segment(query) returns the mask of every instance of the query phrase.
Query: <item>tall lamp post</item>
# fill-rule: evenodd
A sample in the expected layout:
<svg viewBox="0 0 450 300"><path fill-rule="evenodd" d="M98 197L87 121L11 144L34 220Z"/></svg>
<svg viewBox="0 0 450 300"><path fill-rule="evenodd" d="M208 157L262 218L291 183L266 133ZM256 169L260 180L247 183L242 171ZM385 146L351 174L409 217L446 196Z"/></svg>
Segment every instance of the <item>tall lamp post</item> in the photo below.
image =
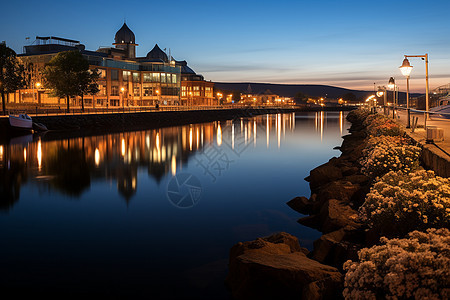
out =
<svg viewBox="0 0 450 300"><path fill-rule="evenodd" d="M404 61L405 63L405 59L409 64L409 62L407 59L409 57L417 57L423 59L421 60L425 60L426 74L426 106L425 110L426 110L425 116L425 120L429 119L428 118L429 104L429 85L428 66L428 55L427 53L424 55L404 55L405 58ZM411 69L412 71L412 66Z"/></svg>
<svg viewBox="0 0 450 300"><path fill-rule="evenodd" d="M393 91L393 118L395 118L396 102L396 86L394 77L390 77L388 84L388 88L392 89Z"/></svg>
<svg viewBox="0 0 450 300"><path fill-rule="evenodd" d="M376 93L377 97L382 97L383 95L383 101L384 113L386 116L387 97L386 87L384 86L378 86L378 91Z"/></svg>
<svg viewBox="0 0 450 300"><path fill-rule="evenodd" d="M410 65L409 60L405 57L403 61L402 66L399 67L403 75L406 77L407 87L406 101L407 105L407 124L406 128L410 128L410 116L409 97L409 78L413 67Z"/></svg>

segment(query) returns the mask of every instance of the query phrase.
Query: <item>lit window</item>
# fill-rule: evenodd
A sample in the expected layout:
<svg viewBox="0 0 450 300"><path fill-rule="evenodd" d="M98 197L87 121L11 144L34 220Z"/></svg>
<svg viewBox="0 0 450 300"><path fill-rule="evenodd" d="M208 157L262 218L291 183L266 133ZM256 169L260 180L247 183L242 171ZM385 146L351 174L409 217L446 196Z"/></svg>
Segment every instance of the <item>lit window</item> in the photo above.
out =
<svg viewBox="0 0 450 300"><path fill-rule="evenodd" d="M112 87L111 85L111 96L119 96L119 86L117 86L113 85Z"/></svg>

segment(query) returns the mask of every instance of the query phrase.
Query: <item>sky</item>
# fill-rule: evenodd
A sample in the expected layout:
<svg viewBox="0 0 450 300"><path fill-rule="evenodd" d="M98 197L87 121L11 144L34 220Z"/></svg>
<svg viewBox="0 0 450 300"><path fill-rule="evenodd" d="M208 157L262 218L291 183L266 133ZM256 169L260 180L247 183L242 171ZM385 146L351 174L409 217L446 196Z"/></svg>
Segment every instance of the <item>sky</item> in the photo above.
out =
<svg viewBox="0 0 450 300"><path fill-rule="evenodd" d="M19 3L11 1L1 4L2 16L0 20L0 41L4 41L19 54L24 47L34 41L36 36L55 36L78 40L89 50L96 50L101 46L112 46L116 32L125 21L136 36L137 56L144 56L157 44L163 49L170 49L174 59L188 61L189 66L208 80L219 82L251 82L301 84L323 84L362 90L373 90L375 86L386 85L390 77L395 77L401 91L406 90L406 80L399 71L404 55L429 55L430 90L450 82L450 0L404 1L324 0L320 1L286 0L270 1L231 0L225 1L207 0L137 1L93 1L32 1L24 0ZM412 92L425 92L425 63L419 58L410 58L412 70L410 84Z"/></svg>

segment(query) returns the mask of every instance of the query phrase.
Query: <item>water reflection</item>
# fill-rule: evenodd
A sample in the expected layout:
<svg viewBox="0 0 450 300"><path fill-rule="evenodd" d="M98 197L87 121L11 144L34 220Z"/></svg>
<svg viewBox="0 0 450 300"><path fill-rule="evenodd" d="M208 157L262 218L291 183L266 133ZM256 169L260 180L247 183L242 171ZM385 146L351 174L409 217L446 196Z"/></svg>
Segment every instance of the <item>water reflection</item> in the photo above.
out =
<svg viewBox="0 0 450 300"><path fill-rule="evenodd" d="M292 113L259 116L254 118L240 118L232 121L197 124L151 130L57 140L48 140L44 137L28 137L24 140L18 141L11 140L9 144L0 145L0 163L2 199L0 205L2 209L9 209L20 197L20 186L27 182L74 197L79 197L82 193L90 188L92 179L117 182L117 192L128 202L135 194L138 187L138 169L146 168L148 176L159 183L165 175L174 176L188 161L190 156L206 147L228 147L235 151L237 147L247 146L250 142L256 147L258 138L265 141L268 149L271 145L271 135L276 135L276 148L281 147L287 131L293 132L296 128L296 115ZM323 139L326 117L329 123L334 119L322 111L308 116L307 120L314 120L316 131L320 131L320 139ZM343 130L344 116L342 112L336 114L341 134Z"/></svg>

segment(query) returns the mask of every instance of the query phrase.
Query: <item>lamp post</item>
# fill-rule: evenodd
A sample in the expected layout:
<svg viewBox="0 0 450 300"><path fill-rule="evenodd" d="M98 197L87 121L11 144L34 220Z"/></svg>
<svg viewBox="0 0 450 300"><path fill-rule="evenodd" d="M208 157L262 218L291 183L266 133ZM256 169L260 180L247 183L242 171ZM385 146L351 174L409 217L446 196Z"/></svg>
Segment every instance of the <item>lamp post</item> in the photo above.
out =
<svg viewBox="0 0 450 300"><path fill-rule="evenodd" d="M157 99L155 107L158 108L159 108L159 96L160 92L158 88L156 91L157 97Z"/></svg>
<svg viewBox="0 0 450 300"><path fill-rule="evenodd" d="M388 84L388 88L393 90L393 118L395 118L396 102L396 86L394 77L390 77Z"/></svg>
<svg viewBox="0 0 450 300"><path fill-rule="evenodd" d="M384 112L385 116L387 114L386 110L387 104L387 94L386 87L384 86L378 86L378 90L376 94L378 98L383 96L383 102Z"/></svg>
<svg viewBox="0 0 450 300"><path fill-rule="evenodd" d="M403 61L402 66L399 67L402 73L406 78L407 86L407 92L406 96L407 108L407 124L406 128L410 128L410 117L409 98L409 78L413 67L410 65L409 60L405 57Z"/></svg>
<svg viewBox="0 0 450 300"><path fill-rule="evenodd" d="M121 90L122 106L124 110L124 94L125 88L123 87L121 87L120 92Z"/></svg>
<svg viewBox="0 0 450 300"><path fill-rule="evenodd" d="M417 57L423 59L421 60L425 60L426 74L426 98L425 111L426 109L425 116L425 121L428 119L429 115L428 113L429 109L429 85L428 66L428 55L427 53L424 55L404 55L405 58L404 61L405 63L405 59L409 64L409 62L407 59L409 57ZM412 68L411 66L411 70L408 72L411 72Z"/></svg>

